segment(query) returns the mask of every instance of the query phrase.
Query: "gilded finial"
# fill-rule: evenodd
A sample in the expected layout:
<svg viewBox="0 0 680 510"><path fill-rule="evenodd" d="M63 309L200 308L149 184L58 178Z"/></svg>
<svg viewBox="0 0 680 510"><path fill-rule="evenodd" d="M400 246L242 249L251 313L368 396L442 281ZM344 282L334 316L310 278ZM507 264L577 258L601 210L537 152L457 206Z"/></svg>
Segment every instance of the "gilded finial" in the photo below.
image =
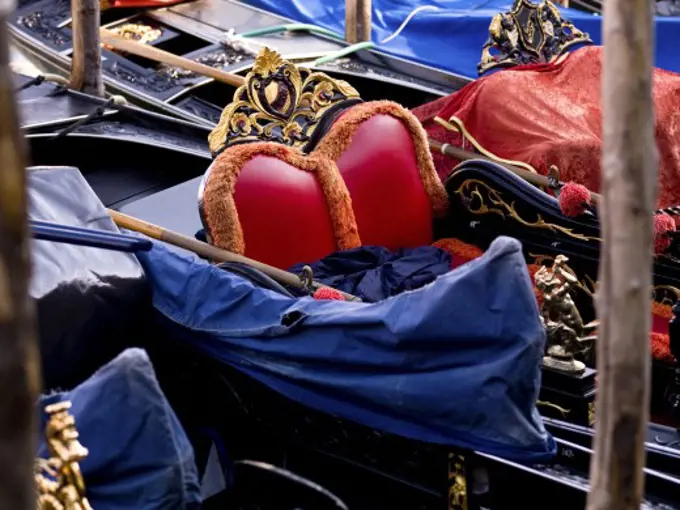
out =
<svg viewBox="0 0 680 510"><path fill-rule="evenodd" d="M49 416L45 431L45 436L49 455L49 459L37 458L35 468L35 477L38 494L37 505L37 510L92 510L85 494L85 484L80 469L79 462L87 457L88 451L78 440L79 435L75 423L75 419L69 411L72 404L66 400L45 406L45 412Z"/></svg>
<svg viewBox="0 0 680 510"><path fill-rule="evenodd" d="M325 74L294 65L275 51L264 47L256 58L252 69L245 78L245 84L238 88L231 103L225 107L218 124L209 135L210 150L215 154L232 145L247 142L275 142L307 150L324 116L355 104L361 100L357 91L345 81L333 79Z"/></svg>
<svg viewBox="0 0 680 510"><path fill-rule="evenodd" d="M524 64L552 62L576 44L594 44L588 34L579 30L570 22L562 17L558 9L550 0L546 0L539 4L534 4L527 0L516 0L508 13L494 15L489 27L489 36L482 49L482 56L477 68L480 76L493 69L506 68Z"/></svg>

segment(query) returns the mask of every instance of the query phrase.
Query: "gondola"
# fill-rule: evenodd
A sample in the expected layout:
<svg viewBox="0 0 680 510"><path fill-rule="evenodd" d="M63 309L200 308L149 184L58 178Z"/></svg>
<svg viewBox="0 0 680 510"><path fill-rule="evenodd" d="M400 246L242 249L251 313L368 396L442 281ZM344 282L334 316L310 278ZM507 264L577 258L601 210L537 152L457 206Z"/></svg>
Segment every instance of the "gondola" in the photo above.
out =
<svg viewBox="0 0 680 510"><path fill-rule="evenodd" d="M571 426L571 441L562 439L557 432L558 463L524 465L487 452L452 449L381 432L348 419L303 406L238 370L188 346L184 340L151 323L147 318L155 313L144 306L144 285L139 285L141 270L127 263L107 266L110 271L128 268L128 275L115 274L114 280L127 281L128 294L103 303L103 309L88 311L94 317L109 317L96 330L99 343L77 343L80 359L73 363L60 362L54 347L49 348L51 322L41 322L47 384L71 386L122 348L121 339L146 346L162 386L198 451L206 452L205 439L218 437L236 459L245 456L271 462L308 476L334 491L353 508L376 508L409 502L412 507L437 508L448 500L451 507L502 508L511 501L518 482L529 480L536 492L524 501L532 508L544 508L544 491L559 489L563 508L583 507L587 491L588 433ZM34 108L32 118L24 107L24 124L34 164L77 166L104 205L193 236L203 225L196 203L196 194L212 155L206 143L206 127L153 114L125 104L119 98L95 99L44 83L18 82L26 104L66 103L67 118L60 121L57 114L46 118L46 108ZM504 192L529 202L524 206L532 212L552 213L558 223L567 221L549 196L515 178L499 165L477 161L469 163L453 176L468 176L499 187ZM650 448L650 468L647 485L651 509L658 499L671 503L677 483L672 444ZM439 237L454 232L459 236L489 234L487 218L476 216L470 220L441 221ZM540 255L549 256L554 239L535 235L539 232L523 223L501 230L543 250ZM568 426L553 420L551 430L560 432ZM660 428L650 434L654 438L674 431ZM65 175L60 177L65 194L70 191ZM304 243L309 232L302 229L299 239ZM459 193L448 191L454 206ZM86 265L92 262L82 255L77 262ZM568 247L567 240L552 249ZM448 182L449 191L457 183Z"/></svg>
<svg viewBox="0 0 680 510"><path fill-rule="evenodd" d="M507 149L509 145L508 140L514 139L514 144L520 149L514 153L518 156L509 163L516 163L520 159L525 160L521 156L532 157L540 161L545 158L546 151L531 152L532 145L522 144L523 135L516 125L506 120L512 118L512 111L508 111L508 115L504 116L501 112L505 102L501 94L494 92L490 95L495 95L495 101L500 101L498 108L486 108L486 104L479 103L475 108L466 108L467 103L462 106L455 101L461 95L455 95L432 103L420 104L426 97L411 91L405 106L419 105L413 110L425 126L431 138L454 145L467 144L482 149L481 154L489 154L484 147L494 152L498 148ZM675 281L675 262L670 254L665 254L658 260L659 268L657 272L659 276L655 292L656 310L654 337L654 348L656 363L655 378L656 384L654 408L660 410L667 406L664 401L677 402L678 386L676 371L666 332L666 324L672 315L670 309L672 305L678 297L675 291L678 287ZM592 310L591 301L596 272L597 248L597 236L592 230L588 216L572 220L576 222L563 226L559 226L563 218L558 214L556 219L558 227L549 227L542 224L541 229L546 231L547 235L555 235L561 238L566 246L573 246L575 253L591 253L592 257L582 267L580 277L582 283L579 287L584 299L587 303L586 308ZM546 146L545 138L553 137L555 141L551 150L556 154L548 154L556 158L560 165L562 176L588 185L593 190L598 184L598 173L593 166L593 161L599 161L597 154L598 146L590 143L582 148L569 145L568 139L561 154L559 129L556 124L552 130L542 134L543 138L539 138L534 145L538 147ZM561 34L567 34L567 39L561 42L553 43L557 46L549 51L559 51L572 49L584 45L588 45L591 41L590 37L567 21L559 18L559 13L547 8L523 2L515 2L512 14L523 21L527 28L535 22L534 17L538 11L543 16L553 16L552 20L553 26L558 26ZM521 49L519 61L516 57L510 58L502 53L501 41L490 38L484 48L483 55L484 59L480 66L480 71L486 74L517 65L521 61L534 58L537 50L532 44L542 44L543 39L539 39L531 44L525 44ZM208 87L221 91L213 96L215 102L209 108L213 113L207 114L208 110L204 108L199 111L191 108L180 111L174 106L168 111L195 122L213 126L219 119L220 114L228 99L232 97L232 90L229 86L206 79L196 86L200 89ZM485 138L476 138L467 136L463 139L455 132L456 126L451 125L451 119L436 118L442 111L446 111L447 100L452 106L448 109L457 115L467 114L463 128L471 122L474 122L478 111L485 116L483 126L495 126ZM207 9L214 4L209 3L197 5L190 3L184 4L165 10L147 12L144 16L152 16L157 21L162 19L167 21L171 19L178 23L186 23L194 9ZM402 103L404 98L399 90L387 88L382 84L376 89L369 87L368 96L363 94L368 90L359 86L355 90L356 96L368 100L375 99L376 95L380 98L390 98ZM433 151L436 165L442 179L446 179L450 170L456 163L455 158ZM314 52L314 46L310 46L309 40L322 40L311 34L301 34L291 39L280 36L273 37L274 41L285 41L295 46L297 39L306 41L305 48ZM244 6L230 2L222 2L214 9L235 9L233 13L243 13ZM460 236L467 238L474 244L488 245L489 239L481 239L461 233ZM225 67L232 70L239 69L244 70L251 69L255 61L252 54L247 63L243 62L241 67ZM580 151L589 155L589 167L579 168L581 157L575 153ZM115 60L117 66L127 58L122 55L116 54L112 56L108 52L104 51L105 58ZM585 410L577 413L572 413L572 417L576 414L580 416L576 421L581 424L588 424L588 414ZM148 44L170 50L170 46L164 45L165 39L161 38L153 41L148 41ZM470 104L474 105L476 89L467 86L465 92L470 98ZM504 210L510 205L504 204L493 215L509 214L514 219L513 212ZM467 187L456 191L464 196L468 193L476 194L481 191ZM143 103L143 95L125 90L128 96ZM118 16L121 12L114 9L105 12L105 16ZM209 149L214 153L220 149L222 145L218 142ZM497 135L502 124L504 128L503 135L508 139L500 139ZM589 392L592 399L592 384L585 389L581 388L580 392ZM542 260L542 253L534 253L533 261ZM555 408L556 413L553 417L564 417L563 412ZM363 77L357 80L361 86L369 83ZM124 22L114 22L109 28L113 29ZM159 68L151 73L164 72L168 68ZM479 215L472 214L469 221L475 221ZM579 252L582 244L588 247L587 251ZM96 129L96 123L82 129ZM673 205L676 203L665 199L665 205ZM480 84L479 90L483 90L482 79L474 84ZM59 20L69 13L62 13L62 15L53 18ZM357 77L352 75L351 82L353 87ZM566 119L572 126L577 125L572 119ZM517 222L528 221L523 217L518 217ZM674 182L673 176L668 176L667 182ZM545 173L547 168L539 168L540 173ZM183 12L186 16L182 17L178 16L177 12ZM190 93L198 89L189 88L186 92ZM523 164L523 168L534 169L529 165ZM112 91L123 90L119 87L113 87ZM448 122L448 126L442 126L441 121ZM673 154L672 144L667 152ZM534 95L539 96L544 92L534 92ZM522 125L527 122L527 118L522 118ZM476 132L485 128L476 126ZM404 84L403 75L398 83ZM507 228L507 222L503 222L503 229ZM124 24L128 25L130 20L126 18ZM201 104L206 108L207 104L204 100ZM22 13L26 16L25 11L20 10L18 15ZM665 186L662 191L662 198L666 190ZM35 7L27 4L26 9ZM127 60L136 58L128 55ZM499 88L505 86L501 81ZM133 29L127 28L128 34ZM526 86L526 79L521 86ZM455 175L450 182L455 182ZM264 15L258 11L257 16ZM107 72L105 60L105 77ZM540 123L546 120L541 117ZM291 49L291 53L295 53L295 49ZM331 72L331 76L339 76ZM470 210L464 213L470 215ZM518 95L523 91L517 90ZM200 173L196 170L197 178ZM176 51L179 55L183 51ZM495 119L496 114L501 117ZM495 158L497 162L503 160ZM365 52L360 55L369 55ZM181 230L187 234L192 233ZM493 19L499 19L500 15ZM371 83L376 84L379 80ZM199 116L193 115L198 112ZM671 198L676 195L669 195ZM219 124L224 126L223 122Z"/></svg>
<svg viewBox="0 0 680 510"><path fill-rule="evenodd" d="M415 106L450 93L470 80L374 51L364 51L337 59L337 55L347 50L347 44L326 32L305 25L292 32L268 31L289 21L239 3L218 1L199 4L192 3L161 9L149 10L114 8L102 12L102 27L124 36L207 65L237 73L245 73L252 67L257 52L262 45L267 45L298 61L329 61L313 67L337 77L350 79L365 99L380 99L388 97L408 106ZM229 101L234 92L234 88L185 70L164 66L159 67L153 61L112 51L105 46L102 53L104 82L110 92L127 96L142 106L208 125L218 121L222 109ZM10 22L10 33L16 46L41 68L64 75L70 73L71 32L69 25L71 15L70 2L63 0L56 2L42 0L33 2L22 2ZM226 35L230 28L241 34L251 30L264 34L249 37L243 42L230 40ZM194 13L183 12L187 7L198 8ZM218 21L208 24L203 22L207 17Z"/></svg>

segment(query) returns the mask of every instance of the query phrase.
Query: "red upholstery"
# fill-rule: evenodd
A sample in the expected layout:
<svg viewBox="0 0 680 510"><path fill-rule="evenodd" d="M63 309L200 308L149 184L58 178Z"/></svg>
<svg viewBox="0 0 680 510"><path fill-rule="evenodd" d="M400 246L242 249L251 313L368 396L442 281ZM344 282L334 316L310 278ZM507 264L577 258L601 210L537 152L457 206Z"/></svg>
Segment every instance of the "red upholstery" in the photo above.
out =
<svg viewBox="0 0 680 510"><path fill-rule="evenodd" d="M376 115L363 122L358 128L350 145L337 162L338 167L350 194L362 244L383 246L393 250L405 247L423 246L432 242L432 231L433 211L427 194L420 178L413 141L409 132L399 120L388 115Z"/></svg>
<svg viewBox="0 0 680 510"><path fill-rule="evenodd" d="M253 143L232 146L217 157L207 175L203 199L203 214L205 225L213 243L223 248L281 268L301 262L312 262L337 250L352 248L363 244L380 245L392 249L419 246L432 242L432 225L434 213L445 211L447 204L446 193L435 172L424 132L418 122L408 111L393 103L377 102L358 105L345 112L331 127L309 156L287 146L270 143Z"/></svg>
<svg viewBox="0 0 680 510"><path fill-rule="evenodd" d="M245 256L285 269L300 261L310 261L336 250L336 242L332 223L323 192L314 174L299 169L279 159L266 156L257 156L245 164L236 183L234 197L244 235L246 248Z"/></svg>

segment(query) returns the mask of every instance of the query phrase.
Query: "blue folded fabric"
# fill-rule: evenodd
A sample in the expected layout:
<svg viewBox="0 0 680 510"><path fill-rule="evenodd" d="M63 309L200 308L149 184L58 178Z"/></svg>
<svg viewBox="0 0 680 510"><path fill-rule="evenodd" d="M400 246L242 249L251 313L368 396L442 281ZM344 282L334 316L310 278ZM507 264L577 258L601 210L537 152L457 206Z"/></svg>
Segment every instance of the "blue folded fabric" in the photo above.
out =
<svg viewBox="0 0 680 510"><path fill-rule="evenodd" d="M157 243L150 252L138 254L152 287L154 304L160 322L170 333L217 360L226 363L301 404L354 421L376 429L414 439L485 452L522 462L542 461L554 455L555 443L545 429L535 406L540 386L540 367L545 341L532 285L518 241L499 237L483 256L440 277L427 286L375 303L340 302L288 297L253 285L244 279L202 261L176 253Z"/></svg>
<svg viewBox="0 0 680 510"><path fill-rule="evenodd" d="M71 412L74 416L81 444L89 450L89 456L80 463L90 504L97 510L131 510L192 509L200 507L200 490L192 446L157 382L152 365L146 353L139 349L128 349L99 370L89 379L71 391L52 394L41 398L39 404L42 411L46 405L64 400L72 401ZM49 457L43 433L47 418L43 410L41 414L41 433L38 456L45 458Z"/></svg>
<svg viewBox="0 0 680 510"><path fill-rule="evenodd" d="M406 291L417 289L433 281L450 270L451 262L451 255L435 246L427 246L390 251L386 248L377 246L363 246L353 249L336 252L318 261L308 264L312 270L316 281L361 298L364 302L376 302ZM300 274L305 263L290 267L290 272Z"/></svg>

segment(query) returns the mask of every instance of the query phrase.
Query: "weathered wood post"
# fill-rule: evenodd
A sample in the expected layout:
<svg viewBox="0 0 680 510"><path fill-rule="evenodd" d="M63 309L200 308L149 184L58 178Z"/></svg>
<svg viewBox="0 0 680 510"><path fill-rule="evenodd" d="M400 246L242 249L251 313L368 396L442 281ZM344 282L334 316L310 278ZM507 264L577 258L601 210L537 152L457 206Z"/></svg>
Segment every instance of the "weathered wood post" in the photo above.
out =
<svg viewBox="0 0 680 510"><path fill-rule="evenodd" d="M34 510L36 506L36 494L33 475L36 436L35 409L40 383L36 343L33 305L28 296L28 285L30 269L28 231L26 214L25 165L24 141L19 132L17 114L14 98L14 85L9 65L9 44L7 20L14 6L13 0L0 0L0 464L2 471L0 478L0 508L8 510Z"/></svg>
<svg viewBox="0 0 680 510"><path fill-rule="evenodd" d="M102 69L100 35L100 0L71 0L73 47L70 88L101 97L105 96L102 78Z"/></svg>
<svg viewBox="0 0 680 510"><path fill-rule="evenodd" d="M599 205L603 239L601 254L597 308L601 324L597 350L598 380L595 450L590 469L591 489L588 500L588 510L630 510L639 508L644 489L644 440L649 411L650 358L648 337L650 329L653 238L653 216L657 187L657 155L654 133L654 117L652 96L653 36L653 3L646 0L605 0L603 27L604 54L602 95L603 109L603 130L602 199Z"/></svg>
<svg viewBox="0 0 680 510"><path fill-rule="evenodd" d="M372 14L372 0L346 0L346 16L345 37L346 41L352 44L371 40Z"/></svg>

